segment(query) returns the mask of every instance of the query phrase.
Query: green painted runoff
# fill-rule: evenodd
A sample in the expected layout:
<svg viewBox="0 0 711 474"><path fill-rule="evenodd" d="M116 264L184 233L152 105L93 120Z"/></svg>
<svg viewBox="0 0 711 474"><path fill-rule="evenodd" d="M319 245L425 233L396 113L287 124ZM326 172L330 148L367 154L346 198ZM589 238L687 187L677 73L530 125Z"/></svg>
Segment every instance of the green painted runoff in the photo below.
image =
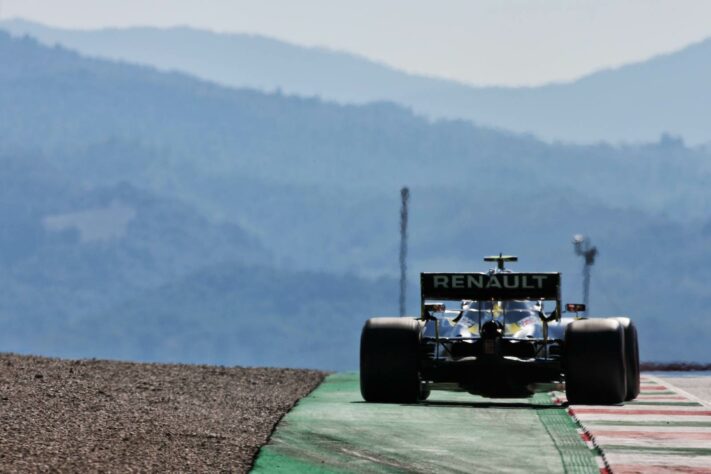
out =
<svg viewBox="0 0 711 474"><path fill-rule="evenodd" d="M347 472L539 472L553 473L574 472L599 472L594 453L580 438L576 425L563 408L553 405L548 396L543 394L527 399L488 399L467 394L435 391L427 402L411 405L364 403L360 395L357 373L340 373L329 376L312 394L302 400L283 419L267 445L262 447L252 472L336 473Z"/></svg>

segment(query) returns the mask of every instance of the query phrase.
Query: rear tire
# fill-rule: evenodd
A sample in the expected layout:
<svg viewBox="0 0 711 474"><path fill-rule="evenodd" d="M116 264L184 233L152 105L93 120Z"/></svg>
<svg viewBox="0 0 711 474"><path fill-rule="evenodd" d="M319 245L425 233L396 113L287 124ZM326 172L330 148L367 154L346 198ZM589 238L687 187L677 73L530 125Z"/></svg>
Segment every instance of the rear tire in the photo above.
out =
<svg viewBox="0 0 711 474"><path fill-rule="evenodd" d="M396 403L415 403L429 394L421 385L419 374L419 351L422 328L422 322L411 317L393 318L372 318L367 321L362 331L360 351L360 382L361 394L366 402Z"/></svg>
<svg viewBox="0 0 711 474"><path fill-rule="evenodd" d="M626 375L625 336L624 329L621 323L615 319L588 319L575 321L567 326L565 336L564 370L565 374L567 400L572 404L619 404L625 400L627 393Z"/></svg>
<svg viewBox="0 0 711 474"><path fill-rule="evenodd" d="M624 332L625 344L626 372L627 388L625 401L630 401L635 399L640 393L640 378L639 357L638 340L636 328L630 318L624 317L617 317L616 320L622 325Z"/></svg>

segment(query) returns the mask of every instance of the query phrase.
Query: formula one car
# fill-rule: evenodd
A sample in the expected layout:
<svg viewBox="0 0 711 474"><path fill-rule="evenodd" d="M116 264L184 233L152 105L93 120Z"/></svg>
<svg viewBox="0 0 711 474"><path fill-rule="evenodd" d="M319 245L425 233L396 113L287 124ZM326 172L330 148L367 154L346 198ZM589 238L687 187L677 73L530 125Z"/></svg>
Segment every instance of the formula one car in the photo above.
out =
<svg viewBox="0 0 711 474"><path fill-rule="evenodd" d="M640 389L638 345L635 325L628 317L586 318L574 316L562 317L560 290L560 273L518 273L505 269L505 262L517 261L516 257L500 255L484 259L498 265L485 273L421 273L421 317L384 317L368 319L362 331L360 351L360 387L363 398L368 402L413 403L427 399L431 390L463 391L488 397L527 397L536 392L565 388L569 402L579 404L616 404L636 398ZM567 313L578 313L585 310L584 305L566 305ZM443 301L456 301L459 310L447 311ZM554 304L552 311L546 314L544 304Z"/></svg>

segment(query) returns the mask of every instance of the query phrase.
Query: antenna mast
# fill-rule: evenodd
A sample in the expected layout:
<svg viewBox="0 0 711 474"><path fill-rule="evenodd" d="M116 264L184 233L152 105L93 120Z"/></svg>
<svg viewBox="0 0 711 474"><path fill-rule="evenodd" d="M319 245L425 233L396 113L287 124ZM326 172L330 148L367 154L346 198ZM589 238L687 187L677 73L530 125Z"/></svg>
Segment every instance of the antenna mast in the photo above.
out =
<svg viewBox="0 0 711 474"><path fill-rule="evenodd" d="M404 316L406 313L406 299L407 277L407 237L408 215L408 211L409 191L408 187L402 187L401 192L400 228L400 249L399 253L400 275L400 284L399 307L400 316Z"/></svg>

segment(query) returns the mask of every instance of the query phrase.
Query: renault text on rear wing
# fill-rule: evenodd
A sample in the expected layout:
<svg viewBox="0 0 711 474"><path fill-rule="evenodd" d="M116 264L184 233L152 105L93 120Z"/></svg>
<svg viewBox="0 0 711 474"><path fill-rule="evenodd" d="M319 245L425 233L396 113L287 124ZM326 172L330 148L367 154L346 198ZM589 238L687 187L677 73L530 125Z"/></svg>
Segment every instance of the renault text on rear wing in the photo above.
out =
<svg viewBox="0 0 711 474"><path fill-rule="evenodd" d="M422 301L429 299L456 300L491 300L534 299L560 300L560 273L421 273L421 293Z"/></svg>

